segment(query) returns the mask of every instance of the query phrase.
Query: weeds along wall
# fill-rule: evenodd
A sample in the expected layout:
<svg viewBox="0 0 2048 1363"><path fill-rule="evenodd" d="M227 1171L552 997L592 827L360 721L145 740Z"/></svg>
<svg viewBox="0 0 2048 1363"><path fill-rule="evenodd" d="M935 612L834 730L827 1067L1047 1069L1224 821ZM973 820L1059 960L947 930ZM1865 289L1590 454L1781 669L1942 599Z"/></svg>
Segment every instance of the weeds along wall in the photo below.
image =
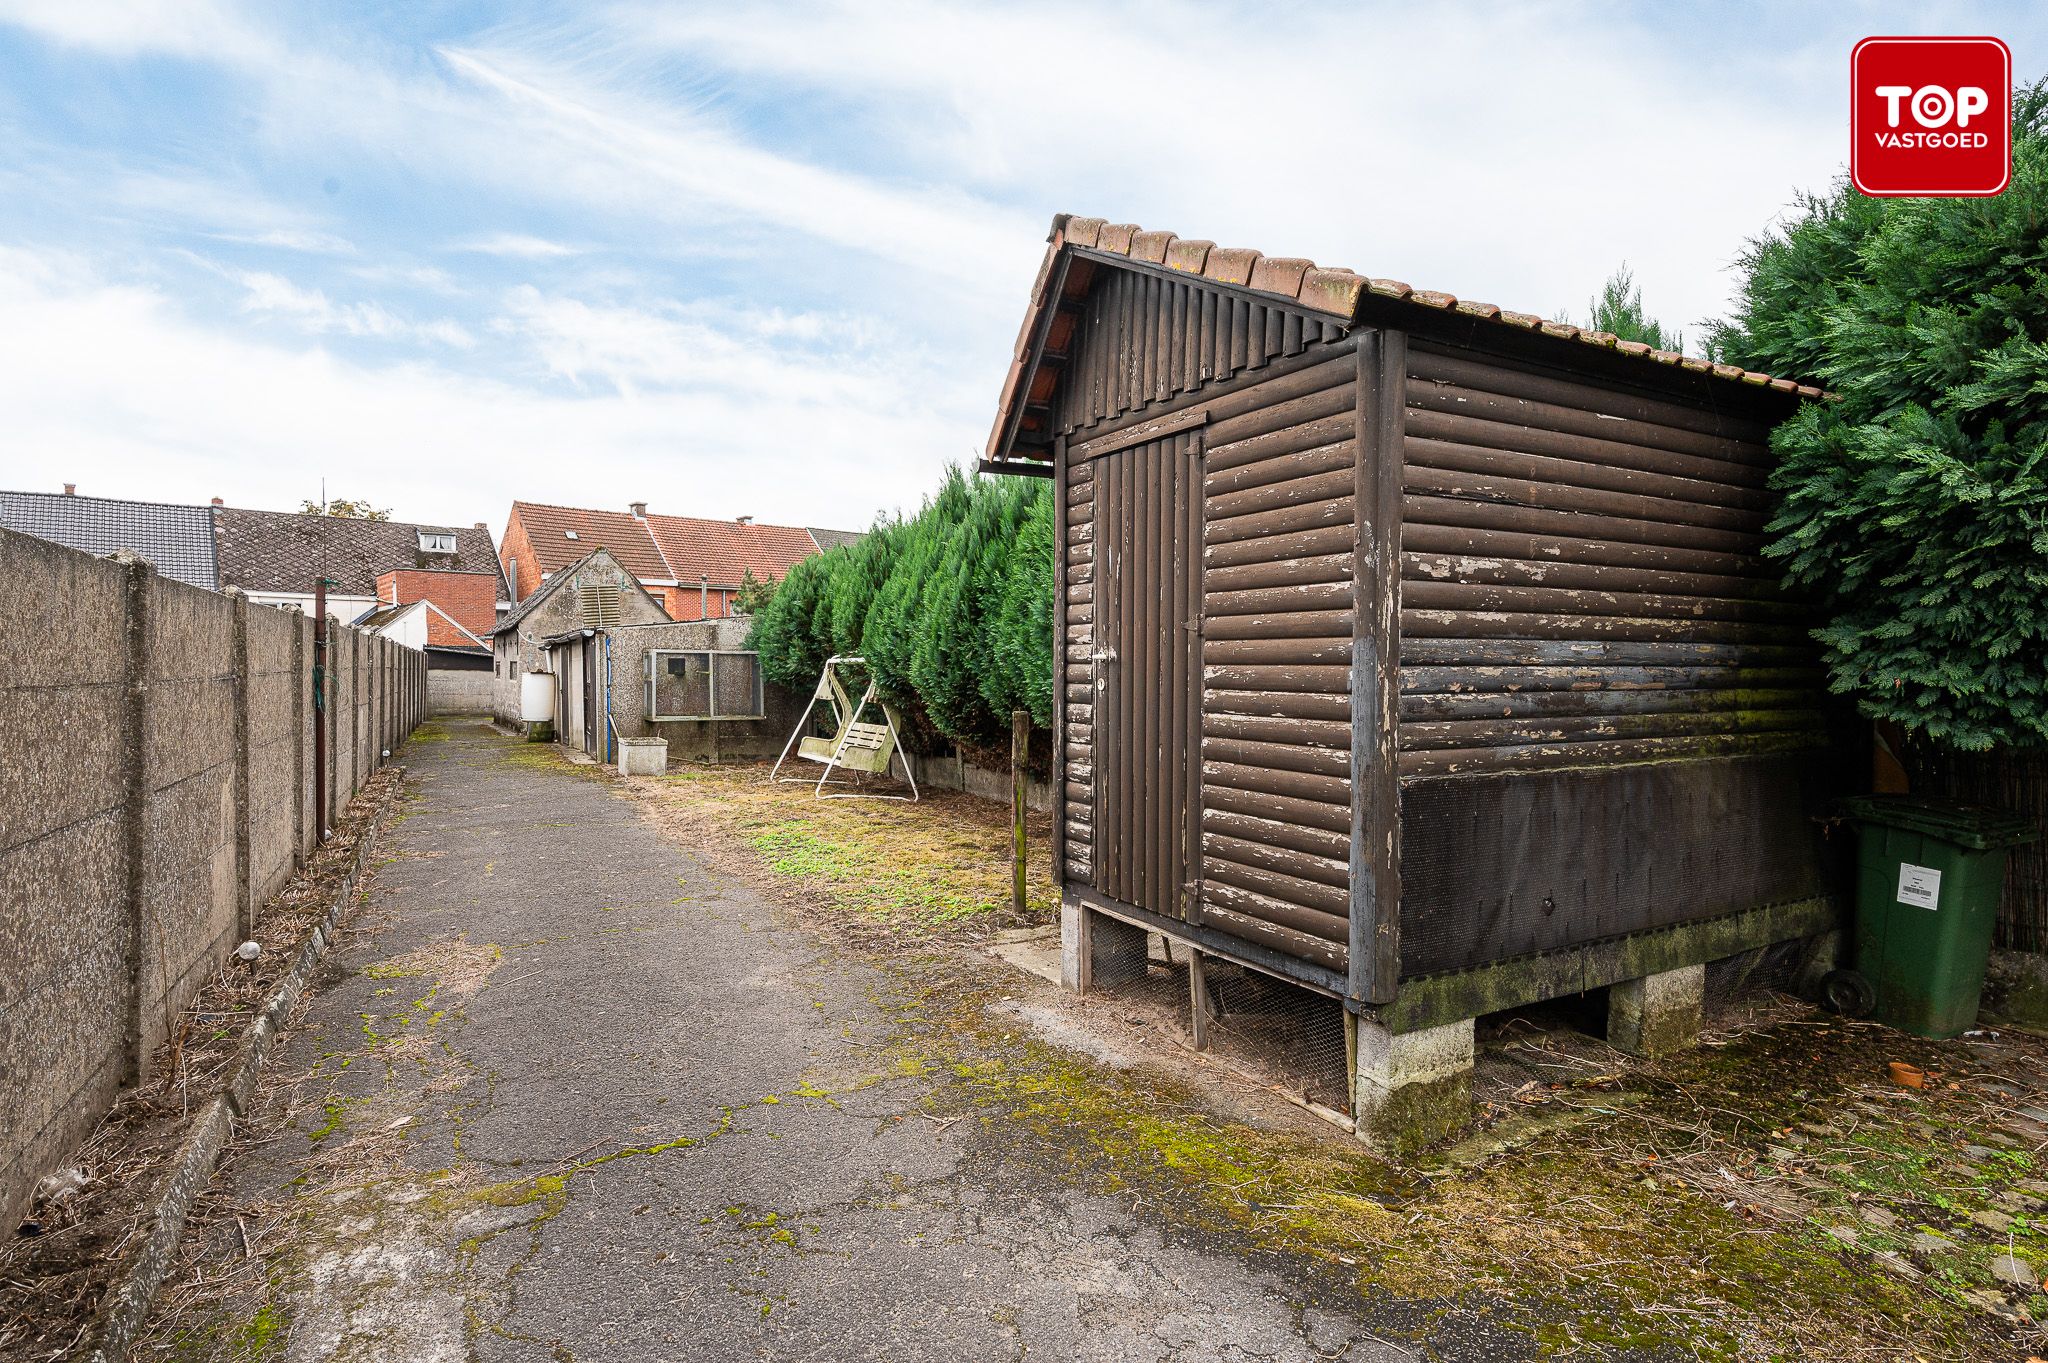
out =
<svg viewBox="0 0 2048 1363"><path fill-rule="evenodd" d="M0 1217L12 1225L38 1181L90 1131L122 1085L146 1078L154 1051L177 1030L180 1011L248 934L256 907L279 889L315 847L314 723L327 724L330 810L340 809L419 719L425 699L424 654L335 625L326 708L314 706L312 620L164 579L138 558L100 559L31 537L0 530L0 885Z"/></svg>
<svg viewBox="0 0 2048 1363"><path fill-rule="evenodd" d="M759 653L768 679L805 695L814 685L827 656L860 653L874 669L880 689L905 715L911 745L926 751L937 734L973 753L1007 752L1012 711L1027 709L1040 731L1052 723L1053 506L1050 488L1039 482L968 475L955 468L917 514L881 523L854 545L835 548L795 565L758 616L747 645Z"/></svg>

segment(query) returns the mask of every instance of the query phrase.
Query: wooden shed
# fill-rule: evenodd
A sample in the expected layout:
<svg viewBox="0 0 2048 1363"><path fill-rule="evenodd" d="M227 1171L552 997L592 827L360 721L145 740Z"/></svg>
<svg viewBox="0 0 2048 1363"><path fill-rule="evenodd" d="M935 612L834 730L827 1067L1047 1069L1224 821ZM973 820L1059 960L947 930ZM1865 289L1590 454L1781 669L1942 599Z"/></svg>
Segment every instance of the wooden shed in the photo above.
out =
<svg viewBox="0 0 2048 1363"><path fill-rule="evenodd" d="M1759 555L1768 513L1768 430L1818 390L1396 282L1061 214L1032 291L983 469L1053 478L1058 509L1056 835L1069 985L1085 989L1149 931L1343 1000L1353 1023L1357 1124L1395 1144L1456 1119L1467 1093L1473 1016L1551 997L1609 987L1613 1037L1648 1049L1696 1025L1702 963L1834 926L1831 855L1812 817L1836 791L1844 754L1803 613Z"/></svg>

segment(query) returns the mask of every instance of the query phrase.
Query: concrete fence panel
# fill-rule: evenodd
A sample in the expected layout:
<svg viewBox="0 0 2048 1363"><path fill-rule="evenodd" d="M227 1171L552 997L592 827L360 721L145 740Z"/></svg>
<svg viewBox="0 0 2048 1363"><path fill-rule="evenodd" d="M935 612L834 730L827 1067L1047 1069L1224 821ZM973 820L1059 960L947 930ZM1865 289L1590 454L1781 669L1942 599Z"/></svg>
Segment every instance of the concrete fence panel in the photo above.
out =
<svg viewBox="0 0 2048 1363"><path fill-rule="evenodd" d="M128 575L126 569L22 535L0 537L0 797L0 1056L0 1225L11 1226L29 1187L87 1132L126 1074L129 979L129 780L136 737L128 727Z"/></svg>
<svg viewBox="0 0 2048 1363"><path fill-rule="evenodd" d="M166 580L132 556L100 559L20 534L0 531L0 1058L0 1226L13 1224L41 1176L64 1160L112 1102L120 1085L142 1079L155 1048L181 1025L180 1012L249 930L255 908L283 885L316 845L314 729L326 721L333 755L330 811L339 810L414 726L420 707L403 703L409 674L424 695L421 655L335 624L327 679L333 705L315 707L313 622L301 616Z"/></svg>

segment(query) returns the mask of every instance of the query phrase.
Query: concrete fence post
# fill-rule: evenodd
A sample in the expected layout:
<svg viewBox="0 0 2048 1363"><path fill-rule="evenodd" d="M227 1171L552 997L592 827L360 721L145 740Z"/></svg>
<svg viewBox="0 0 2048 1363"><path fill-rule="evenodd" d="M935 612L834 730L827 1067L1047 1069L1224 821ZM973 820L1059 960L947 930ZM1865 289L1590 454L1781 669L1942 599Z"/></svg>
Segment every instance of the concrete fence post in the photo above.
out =
<svg viewBox="0 0 2048 1363"><path fill-rule="evenodd" d="M350 784L342 798L344 805L361 788L364 772L363 745L365 671L361 636L353 630L345 630L351 661L351 683L349 706L351 753Z"/></svg>
<svg viewBox="0 0 2048 1363"><path fill-rule="evenodd" d="M292 796L293 864L295 870L303 868L307 857L307 797L305 777L308 745L311 741L306 720L308 686L306 679L306 628L302 618L294 618L293 625L290 665L292 693Z"/></svg>
<svg viewBox="0 0 2048 1363"><path fill-rule="evenodd" d="M231 611L232 707L232 790L237 908L236 922L239 940L248 940L253 934L255 912L252 858L252 815L250 795L252 670L249 638L248 597L237 588L228 589Z"/></svg>
<svg viewBox="0 0 2048 1363"><path fill-rule="evenodd" d="M144 924L149 866L150 806L153 789L150 733L151 623L155 575L149 563L128 550L115 555L124 572L125 645L123 664L122 746L123 782L122 832L124 873L125 961L129 993L124 1014L124 1083L135 1084L143 1079L148 1058L144 1048Z"/></svg>

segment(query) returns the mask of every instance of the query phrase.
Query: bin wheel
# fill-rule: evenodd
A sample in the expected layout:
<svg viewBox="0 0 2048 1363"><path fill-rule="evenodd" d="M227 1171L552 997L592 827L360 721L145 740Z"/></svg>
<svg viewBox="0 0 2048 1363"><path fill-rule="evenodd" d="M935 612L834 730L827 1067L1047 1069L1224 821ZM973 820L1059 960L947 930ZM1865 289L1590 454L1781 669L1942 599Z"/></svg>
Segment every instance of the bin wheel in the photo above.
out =
<svg viewBox="0 0 2048 1363"><path fill-rule="evenodd" d="M1834 969L1825 975L1820 984L1820 1001L1827 1010L1852 1019L1866 1018L1874 1009L1876 1001L1874 989L1868 979L1856 971L1848 969Z"/></svg>

